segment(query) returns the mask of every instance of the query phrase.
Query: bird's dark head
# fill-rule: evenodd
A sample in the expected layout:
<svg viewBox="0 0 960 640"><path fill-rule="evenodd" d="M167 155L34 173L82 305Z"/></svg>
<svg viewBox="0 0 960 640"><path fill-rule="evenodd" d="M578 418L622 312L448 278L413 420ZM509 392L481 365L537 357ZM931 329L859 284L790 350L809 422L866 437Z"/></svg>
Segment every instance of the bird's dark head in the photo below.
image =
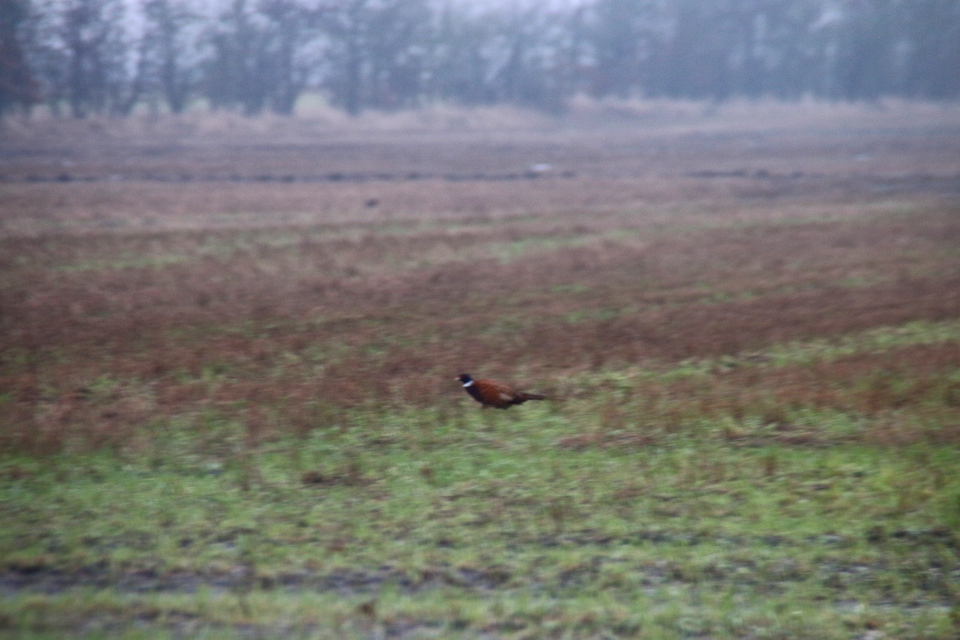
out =
<svg viewBox="0 0 960 640"><path fill-rule="evenodd" d="M468 373L463 373L458 376L457 379L459 381L463 384L466 385L474 381Z"/></svg>

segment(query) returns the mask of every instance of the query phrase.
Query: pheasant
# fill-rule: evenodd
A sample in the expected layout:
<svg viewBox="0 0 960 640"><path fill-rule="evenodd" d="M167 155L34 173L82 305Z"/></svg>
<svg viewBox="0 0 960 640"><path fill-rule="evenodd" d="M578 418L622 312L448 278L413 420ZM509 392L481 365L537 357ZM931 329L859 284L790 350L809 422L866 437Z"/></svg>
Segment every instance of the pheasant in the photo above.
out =
<svg viewBox="0 0 960 640"><path fill-rule="evenodd" d="M506 409L513 405L519 405L529 400L543 400L547 398L543 395L521 392L504 383L489 379L473 379L469 374L463 373L456 379L461 382L466 392L483 405L483 408L491 407Z"/></svg>

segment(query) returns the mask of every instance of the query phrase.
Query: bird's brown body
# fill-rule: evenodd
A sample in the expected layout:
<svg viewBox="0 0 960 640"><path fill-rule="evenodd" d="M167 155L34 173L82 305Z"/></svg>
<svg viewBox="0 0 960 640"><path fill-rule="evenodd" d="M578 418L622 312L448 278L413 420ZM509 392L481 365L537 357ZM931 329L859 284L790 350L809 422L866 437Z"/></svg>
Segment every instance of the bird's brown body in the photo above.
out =
<svg viewBox="0 0 960 640"><path fill-rule="evenodd" d="M547 398L543 395L518 391L509 385L504 383L489 379L472 379L469 374L461 374L457 379L462 383L465 390L476 400L482 404L483 408L490 407L506 409L514 405L519 405L529 400L543 400Z"/></svg>

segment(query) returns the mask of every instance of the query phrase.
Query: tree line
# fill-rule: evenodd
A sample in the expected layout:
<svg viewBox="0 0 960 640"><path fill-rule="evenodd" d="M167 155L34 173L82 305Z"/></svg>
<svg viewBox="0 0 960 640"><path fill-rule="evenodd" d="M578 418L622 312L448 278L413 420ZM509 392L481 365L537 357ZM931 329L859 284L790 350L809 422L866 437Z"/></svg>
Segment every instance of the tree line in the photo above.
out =
<svg viewBox="0 0 960 640"><path fill-rule="evenodd" d="M303 92L320 91L330 103L354 115L366 108L396 110L442 101L470 105L506 103L559 112L573 95L636 96L721 100L733 97L818 98L832 100L872 100L887 96L955 100L960 94L960 0L600 0L469 2L465 0L223 0L218 4L196 0L0 0L0 115L46 105L55 115L128 114L139 107L178 113L195 104L254 115L267 111L289 115Z"/></svg>

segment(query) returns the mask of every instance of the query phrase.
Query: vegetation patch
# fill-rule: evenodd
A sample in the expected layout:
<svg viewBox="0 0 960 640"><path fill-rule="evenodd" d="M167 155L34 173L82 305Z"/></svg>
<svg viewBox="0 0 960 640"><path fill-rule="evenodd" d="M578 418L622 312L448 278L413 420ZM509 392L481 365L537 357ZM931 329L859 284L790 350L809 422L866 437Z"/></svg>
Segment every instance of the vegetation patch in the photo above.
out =
<svg viewBox="0 0 960 640"><path fill-rule="evenodd" d="M10 213L0 254L0 637L423 638L955 638L960 621L960 236L955 197L924 181L921 191L870 192L867 179L846 174L770 192L772 179L751 172L693 177L687 167L674 177L562 177L492 186L420 180L416 195L399 184L316 184L314 205L295 220L242 214L221 225L222 211L269 211L268 201L307 202L303 183L209 185L209 192L132 181L113 184L0 185L30 214ZM501 411L481 410L453 378L465 371L545 394L550 400ZM884 161L904 174L914 159L891 151ZM698 158L704 149L691 142L676 152ZM122 226L99 226L99 215L126 220ZM126 206L142 198L142 216Z"/></svg>

